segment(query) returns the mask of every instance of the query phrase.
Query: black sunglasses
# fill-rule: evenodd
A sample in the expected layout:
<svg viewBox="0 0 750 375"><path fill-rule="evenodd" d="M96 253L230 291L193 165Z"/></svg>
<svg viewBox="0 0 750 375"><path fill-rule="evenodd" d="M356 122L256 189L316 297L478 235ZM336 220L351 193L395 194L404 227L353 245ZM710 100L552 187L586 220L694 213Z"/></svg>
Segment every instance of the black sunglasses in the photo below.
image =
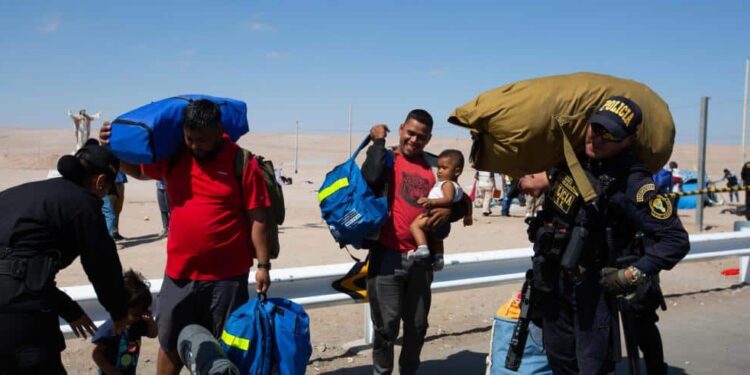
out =
<svg viewBox="0 0 750 375"><path fill-rule="evenodd" d="M614 135L606 130L602 125L591 124L592 134L596 136L601 137L604 141L612 143L619 143L624 141L625 139L618 138Z"/></svg>

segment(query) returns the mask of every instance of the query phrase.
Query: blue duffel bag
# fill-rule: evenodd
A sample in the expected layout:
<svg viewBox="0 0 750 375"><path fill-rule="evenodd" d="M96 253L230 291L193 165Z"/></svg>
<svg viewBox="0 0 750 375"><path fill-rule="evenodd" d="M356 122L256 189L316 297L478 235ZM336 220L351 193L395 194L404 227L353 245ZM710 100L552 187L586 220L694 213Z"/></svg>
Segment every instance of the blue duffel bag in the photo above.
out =
<svg viewBox="0 0 750 375"><path fill-rule="evenodd" d="M112 123L112 131L110 139L110 148L120 160L133 164L148 164L167 159L184 144L183 124L184 110L192 100L207 99L219 105L221 112L222 123L225 133L235 142L244 134L249 131L247 116L247 105L242 101L205 95L182 95L161 100L139 107L116 118Z"/></svg>

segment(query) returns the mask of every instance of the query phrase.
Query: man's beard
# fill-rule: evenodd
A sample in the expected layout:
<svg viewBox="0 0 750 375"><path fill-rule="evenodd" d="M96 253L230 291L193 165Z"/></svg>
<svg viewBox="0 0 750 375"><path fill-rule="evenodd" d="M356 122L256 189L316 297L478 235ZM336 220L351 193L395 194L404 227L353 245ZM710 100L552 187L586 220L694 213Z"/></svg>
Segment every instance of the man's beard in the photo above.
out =
<svg viewBox="0 0 750 375"><path fill-rule="evenodd" d="M210 160L215 157L218 152L220 148L220 143L217 143L211 150L207 151L196 151L191 149L191 152L194 158L198 161L205 161Z"/></svg>

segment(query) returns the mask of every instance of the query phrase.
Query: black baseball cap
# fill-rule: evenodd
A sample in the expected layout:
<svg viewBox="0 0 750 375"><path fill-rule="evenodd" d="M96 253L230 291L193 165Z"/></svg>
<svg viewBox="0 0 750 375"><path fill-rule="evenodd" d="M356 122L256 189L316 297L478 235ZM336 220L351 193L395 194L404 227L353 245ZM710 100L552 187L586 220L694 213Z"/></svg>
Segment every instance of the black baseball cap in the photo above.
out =
<svg viewBox="0 0 750 375"><path fill-rule="evenodd" d="M613 96L609 98L589 117L588 122L592 124L600 125L616 138L621 141L631 135L635 134L642 121L642 112L640 108L636 103L629 99L621 96Z"/></svg>

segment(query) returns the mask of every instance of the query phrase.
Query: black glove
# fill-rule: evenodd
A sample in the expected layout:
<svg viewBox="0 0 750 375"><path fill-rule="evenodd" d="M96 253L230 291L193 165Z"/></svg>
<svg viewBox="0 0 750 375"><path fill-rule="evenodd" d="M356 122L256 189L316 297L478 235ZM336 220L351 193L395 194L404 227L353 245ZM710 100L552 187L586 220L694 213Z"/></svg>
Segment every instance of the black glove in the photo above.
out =
<svg viewBox="0 0 750 375"><path fill-rule="evenodd" d="M444 255L442 254L433 254L433 264L432 262L433 271L438 272L443 270L444 266Z"/></svg>
<svg viewBox="0 0 750 375"><path fill-rule="evenodd" d="M601 286L605 288L609 292L615 295L623 295L631 293L635 290L635 285L631 284L627 279L624 272L624 269L621 269L606 267L601 270L601 278L599 282Z"/></svg>

